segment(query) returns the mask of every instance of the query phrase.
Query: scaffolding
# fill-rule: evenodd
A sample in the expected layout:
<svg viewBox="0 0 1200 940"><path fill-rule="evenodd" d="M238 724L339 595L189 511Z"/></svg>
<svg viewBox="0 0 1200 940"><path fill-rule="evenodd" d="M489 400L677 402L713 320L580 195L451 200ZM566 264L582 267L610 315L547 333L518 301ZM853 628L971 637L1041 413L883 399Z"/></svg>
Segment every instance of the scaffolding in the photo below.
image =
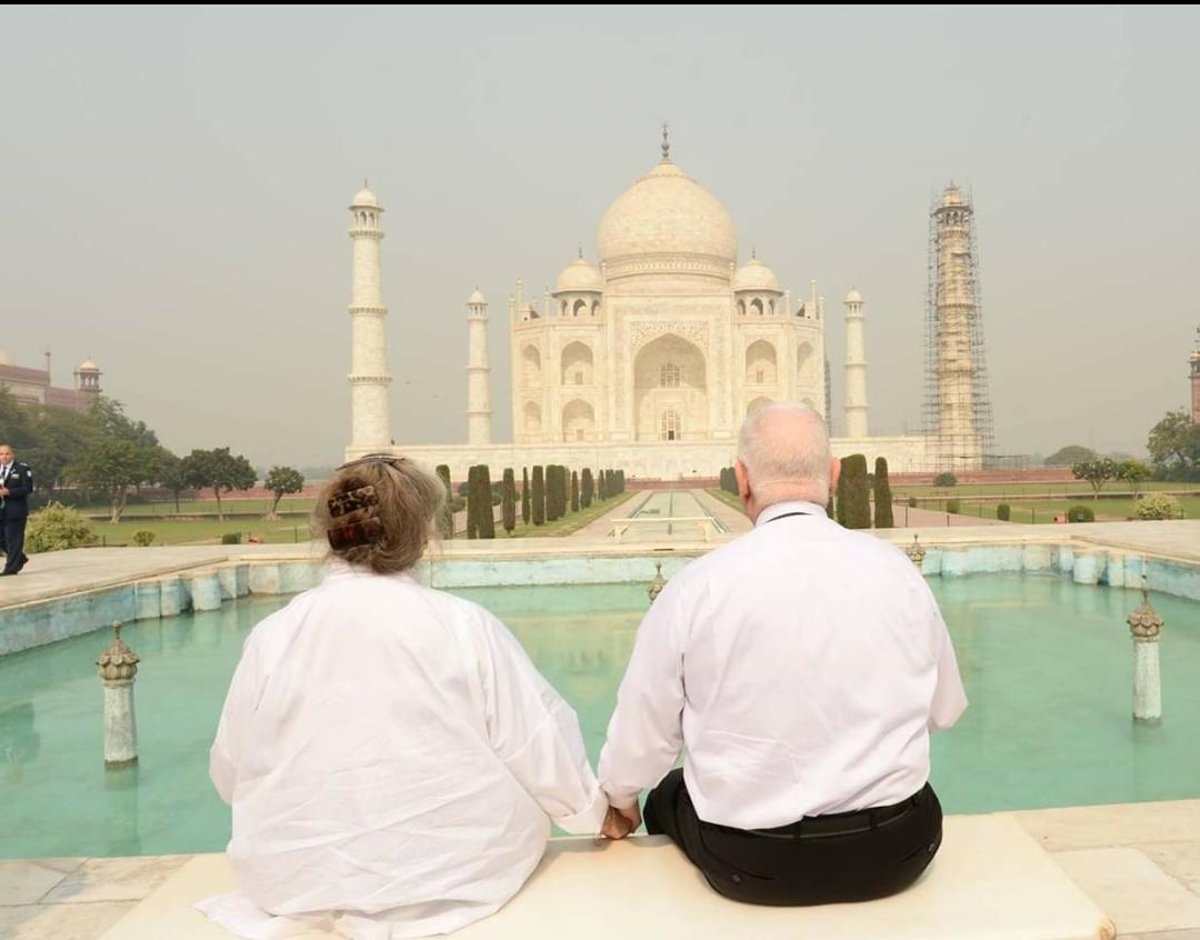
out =
<svg viewBox="0 0 1200 940"><path fill-rule="evenodd" d="M933 196L930 213L925 330L925 391L922 421L936 470L953 472L986 468L996 463L984 340L977 240L972 196L951 182L940 195Z"/></svg>

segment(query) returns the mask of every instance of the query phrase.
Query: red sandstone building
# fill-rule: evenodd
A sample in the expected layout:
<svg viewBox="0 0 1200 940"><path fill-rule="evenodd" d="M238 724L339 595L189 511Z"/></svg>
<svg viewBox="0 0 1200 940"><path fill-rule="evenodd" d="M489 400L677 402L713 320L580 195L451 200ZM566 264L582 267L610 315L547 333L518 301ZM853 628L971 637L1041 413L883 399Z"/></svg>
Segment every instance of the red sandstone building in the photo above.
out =
<svg viewBox="0 0 1200 940"><path fill-rule="evenodd" d="M52 385L50 367L50 354L46 353L46 366L43 370L16 365L4 351L0 349L0 387L6 388L20 404L49 405L87 411L101 393L100 382L101 371L93 360L87 359L80 363L74 372L74 388L60 388Z"/></svg>

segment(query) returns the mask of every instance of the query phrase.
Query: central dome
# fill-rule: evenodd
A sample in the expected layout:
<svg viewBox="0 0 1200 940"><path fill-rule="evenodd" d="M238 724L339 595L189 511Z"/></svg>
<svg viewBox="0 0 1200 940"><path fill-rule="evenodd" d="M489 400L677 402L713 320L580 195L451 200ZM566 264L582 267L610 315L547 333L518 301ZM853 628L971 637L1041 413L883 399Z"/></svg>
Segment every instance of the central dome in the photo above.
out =
<svg viewBox="0 0 1200 940"><path fill-rule="evenodd" d="M600 222L597 239L601 261L607 265L665 255L703 256L709 262L719 262L732 266L736 259L736 231L730 215L719 201L693 179L668 160L663 160L651 171L639 179L608 208Z"/></svg>

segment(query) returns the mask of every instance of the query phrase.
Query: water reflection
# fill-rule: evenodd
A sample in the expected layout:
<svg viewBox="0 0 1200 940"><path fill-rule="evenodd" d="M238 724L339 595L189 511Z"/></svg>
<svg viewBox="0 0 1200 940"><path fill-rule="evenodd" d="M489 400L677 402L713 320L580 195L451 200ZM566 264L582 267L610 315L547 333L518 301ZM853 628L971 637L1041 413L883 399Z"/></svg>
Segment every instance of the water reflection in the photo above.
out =
<svg viewBox="0 0 1200 940"><path fill-rule="evenodd" d="M9 782L21 781L23 774L23 765L30 763L38 756L41 749L41 737L35 727L35 710L31 701L22 701L0 710L0 762L4 769L4 781Z"/></svg>

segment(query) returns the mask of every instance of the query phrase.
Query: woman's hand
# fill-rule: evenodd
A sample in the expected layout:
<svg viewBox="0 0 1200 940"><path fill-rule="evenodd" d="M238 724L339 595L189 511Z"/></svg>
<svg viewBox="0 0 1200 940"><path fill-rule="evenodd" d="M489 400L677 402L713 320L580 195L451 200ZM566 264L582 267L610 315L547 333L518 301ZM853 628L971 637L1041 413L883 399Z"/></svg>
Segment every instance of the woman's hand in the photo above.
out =
<svg viewBox="0 0 1200 940"><path fill-rule="evenodd" d="M636 803L627 809L620 809L610 805L608 809L601 828L601 836L606 839L615 840L624 839L641 824L641 813Z"/></svg>

